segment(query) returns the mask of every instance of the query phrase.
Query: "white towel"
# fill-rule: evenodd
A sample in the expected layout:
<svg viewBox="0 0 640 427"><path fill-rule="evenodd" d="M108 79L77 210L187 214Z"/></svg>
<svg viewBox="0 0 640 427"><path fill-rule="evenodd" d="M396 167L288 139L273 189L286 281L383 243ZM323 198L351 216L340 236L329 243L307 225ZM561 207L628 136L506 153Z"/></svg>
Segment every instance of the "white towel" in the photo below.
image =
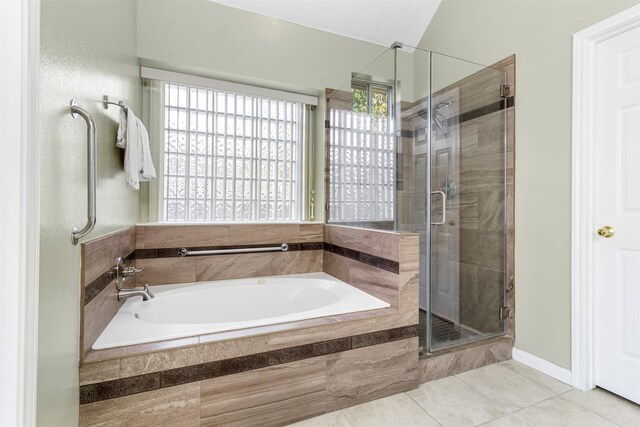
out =
<svg viewBox="0 0 640 427"><path fill-rule="evenodd" d="M136 118L138 128L140 155L139 181L149 181L156 178L156 174L151 155L149 145L149 135L142 121Z"/></svg>
<svg viewBox="0 0 640 427"><path fill-rule="evenodd" d="M153 164L149 147L149 140L148 133L142 122L136 117L131 108L128 108L126 112L121 111L116 146L125 149L125 159L124 163L125 175L127 183L132 189L139 190L139 181L148 181L156 178L156 173Z"/></svg>
<svg viewBox="0 0 640 427"><path fill-rule="evenodd" d="M126 146L126 142L127 122L127 113L124 108L120 108L119 119L119 125L117 133L117 137L116 146L125 150Z"/></svg>

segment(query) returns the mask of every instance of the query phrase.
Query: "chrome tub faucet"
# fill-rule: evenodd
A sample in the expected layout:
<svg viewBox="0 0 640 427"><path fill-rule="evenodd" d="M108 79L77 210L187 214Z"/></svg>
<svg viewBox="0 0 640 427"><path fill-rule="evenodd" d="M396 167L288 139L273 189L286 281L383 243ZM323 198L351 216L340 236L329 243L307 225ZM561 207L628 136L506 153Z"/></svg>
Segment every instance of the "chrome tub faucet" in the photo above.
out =
<svg viewBox="0 0 640 427"><path fill-rule="evenodd" d="M137 269L133 267L126 267L123 257L117 257L116 264L112 269L113 274L116 278L116 285L118 292L118 300L120 300L135 296L142 296L143 301L147 301L155 297L149 289L149 285L145 284L143 288L124 288L123 286L125 281L128 277L132 277L137 273L142 272L144 268Z"/></svg>
<svg viewBox="0 0 640 427"><path fill-rule="evenodd" d="M147 301L155 297L153 293L149 289L149 285L145 284L143 288L123 289L118 289L118 300L121 300L136 296L142 296L143 301Z"/></svg>

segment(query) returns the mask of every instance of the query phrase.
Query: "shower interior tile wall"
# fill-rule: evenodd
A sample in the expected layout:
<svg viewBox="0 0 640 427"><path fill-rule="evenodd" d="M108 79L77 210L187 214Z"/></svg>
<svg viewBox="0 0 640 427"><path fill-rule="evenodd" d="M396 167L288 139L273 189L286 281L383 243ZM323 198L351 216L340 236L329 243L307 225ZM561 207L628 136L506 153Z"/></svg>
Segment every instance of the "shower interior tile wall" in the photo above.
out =
<svg viewBox="0 0 640 427"><path fill-rule="evenodd" d="M436 233L432 251L449 255L438 258L432 268L435 275L440 263L459 265L460 285L460 323L483 332L499 332L503 329L499 316L506 273L509 285L512 285L513 253L513 206L514 172L513 168L514 146L513 120L514 106L506 110L509 133L507 137L506 182L507 195L504 194L505 158L503 143L505 135L505 109L451 126L450 130L458 133L459 144L449 146L449 169L461 171L456 180L458 197L447 202L448 217L456 218L455 224L446 225L449 233ZM424 132L427 120L415 112L429 108L429 99L425 98L414 103L403 103L402 137L403 163L403 189L398 192L399 214L399 230L409 229L418 225L421 233L426 233L425 210L419 207L426 206L427 140L418 136L420 131ZM458 116L496 102L496 93L477 92L476 88L495 87L497 92L503 76L494 69L505 70L512 97L515 93L514 56L493 65L488 71L481 71L435 93L433 104L444 101L455 91L459 106ZM507 332L513 335L513 292L509 292L506 302L511 311ZM432 177L437 176L443 166L436 161L432 163ZM424 245L420 245L421 257L428 257L429 249ZM432 213L437 218L441 212L434 206ZM506 231L504 225L505 205L507 209ZM450 265L442 265L440 270L448 270ZM504 237L505 230L507 234L506 245Z"/></svg>

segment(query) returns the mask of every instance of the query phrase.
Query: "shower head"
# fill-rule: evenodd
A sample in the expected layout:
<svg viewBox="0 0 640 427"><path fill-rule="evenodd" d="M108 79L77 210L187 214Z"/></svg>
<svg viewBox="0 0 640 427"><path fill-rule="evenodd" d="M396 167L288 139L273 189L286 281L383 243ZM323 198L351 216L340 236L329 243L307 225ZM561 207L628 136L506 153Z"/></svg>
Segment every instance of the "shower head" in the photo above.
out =
<svg viewBox="0 0 640 427"><path fill-rule="evenodd" d="M433 119L434 123L438 129L439 129L443 136L448 136L448 126L446 118L438 111L434 111L433 114Z"/></svg>
<svg viewBox="0 0 640 427"><path fill-rule="evenodd" d="M432 107L432 108L434 111L439 109L443 107L445 107L447 108L451 106L451 101L446 101L448 102L441 102Z"/></svg>
<svg viewBox="0 0 640 427"><path fill-rule="evenodd" d="M447 108L451 106L451 102L441 102L432 107L432 117L434 122L436 126L441 132L444 137L448 136L448 125L447 120L443 114L440 111L441 108Z"/></svg>
<svg viewBox="0 0 640 427"><path fill-rule="evenodd" d="M451 101L439 103L432 107L431 111L432 119L438 130L446 137L448 134L448 127L447 120L443 114L439 110L442 108L447 108L451 106ZM426 108L420 110L415 114L419 117L426 119L428 118L429 110Z"/></svg>

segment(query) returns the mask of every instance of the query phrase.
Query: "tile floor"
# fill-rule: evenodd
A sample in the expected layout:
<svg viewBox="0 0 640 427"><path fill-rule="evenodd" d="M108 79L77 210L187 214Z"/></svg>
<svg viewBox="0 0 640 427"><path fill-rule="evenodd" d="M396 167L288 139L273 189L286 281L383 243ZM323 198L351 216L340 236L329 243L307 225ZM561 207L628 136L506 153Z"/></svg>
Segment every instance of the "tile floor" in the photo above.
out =
<svg viewBox="0 0 640 427"><path fill-rule="evenodd" d="M505 362L488 366L458 375L423 384L418 389L398 394L303 421L292 425L298 427L321 427L434 426L489 426L493 427L526 426L554 427L573 426L579 427L600 426L640 427L640 407L601 389L582 392L516 361L510 360Z"/></svg>

